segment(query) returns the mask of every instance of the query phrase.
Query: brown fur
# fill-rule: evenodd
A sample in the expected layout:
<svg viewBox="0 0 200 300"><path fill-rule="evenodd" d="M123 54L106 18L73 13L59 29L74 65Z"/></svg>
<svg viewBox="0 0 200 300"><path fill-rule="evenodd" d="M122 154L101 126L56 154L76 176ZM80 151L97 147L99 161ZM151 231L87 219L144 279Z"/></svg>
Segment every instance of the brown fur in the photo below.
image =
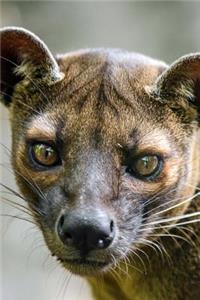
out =
<svg viewBox="0 0 200 300"><path fill-rule="evenodd" d="M200 231L199 222L183 225L185 229L175 224L188 221L183 218L177 221L174 217L200 211L200 198L196 197L170 210L170 205L174 205L193 196L200 186L200 135L199 130L200 84L200 53L183 58L170 67L159 61L137 54L113 50L100 49L79 51L57 57L57 66L44 46L36 43L31 54L34 60L28 57L29 63L28 68L24 62L24 51L29 56L26 47L21 47L19 53L12 47L7 58L18 63L17 74L11 68L2 89L3 93L2 100L9 108L13 133L12 160L17 182L23 195L27 200L37 225L41 228L49 250L60 259L64 267L73 272L87 277L93 289L96 300L198 300L200 293ZM88 212L92 214L94 207L107 212L112 215L117 227L117 235L109 249L93 252L88 257L107 261L108 265L103 269L71 265L63 260L70 252L75 258L80 254L74 249L67 249L58 238L55 232L55 226L58 217L62 211L78 211L80 215ZM39 170L31 165L28 155L29 144L32 140L58 142L64 165L43 171ZM142 180L130 175L126 171L127 159L142 153L155 153L163 156L164 164L162 172L155 180ZM2 30L2 52L5 57L11 36L16 46L29 33L15 28L11 30ZM156 228L158 214L163 209L167 210L161 216L160 225L172 225L168 228ZM9 90L9 77L16 84ZM34 35L25 40L34 43ZM172 218L171 222L161 223L167 218ZM44 197L36 191L38 186ZM198 215L188 220L200 219ZM40 62L41 57L45 58Z"/></svg>

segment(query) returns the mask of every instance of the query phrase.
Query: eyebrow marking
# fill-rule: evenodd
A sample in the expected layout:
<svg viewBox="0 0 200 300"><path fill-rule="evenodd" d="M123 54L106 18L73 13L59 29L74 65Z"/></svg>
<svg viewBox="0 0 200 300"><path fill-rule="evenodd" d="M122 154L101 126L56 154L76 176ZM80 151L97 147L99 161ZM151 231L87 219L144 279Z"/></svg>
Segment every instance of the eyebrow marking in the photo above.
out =
<svg viewBox="0 0 200 300"><path fill-rule="evenodd" d="M172 150L172 146L168 138L167 138L165 133L161 130L158 130L158 129L148 134L150 135L145 136L145 138L141 139L140 143L140 147L155 148L155 149L159 148L161 151L166 152L171 152Z"/></svg>
<svg viewBox="0 0 200 300"><path fill-rule="evenodd" d="M55 122L46 115L45 114L42 116L40 116L35 119L29 124L28 129L26 133L26 139L38 139L55 140L56 138L56 126Z"/></svg>
<svg viewBox="0 0 200 300"><path fill-rule="evenodd" d="M148 132L144 135L140 135L139 131L136 130L132 132L131 137L134 142L135 142L136 148L139 151L145 151L154 152L159 151L168 154L172 154L174 151L174 146L171 142L170 144L170 138L168 138L167 134L164 130L160 129L155 129L150 132L148 134Z"/></svg>

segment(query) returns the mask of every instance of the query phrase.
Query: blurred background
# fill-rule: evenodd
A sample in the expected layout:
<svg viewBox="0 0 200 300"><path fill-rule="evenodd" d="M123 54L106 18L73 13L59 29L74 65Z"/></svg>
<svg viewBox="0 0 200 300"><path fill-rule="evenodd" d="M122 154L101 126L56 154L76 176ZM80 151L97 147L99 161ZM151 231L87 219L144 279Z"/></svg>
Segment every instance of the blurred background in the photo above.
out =
<svg viewBox="0 0 200 300"><path fill-rule="evenodd" d="M62 53L79 48L94 47L110 47L121 48L146 54L170 63L182 55L192 52L200 51L200 2L184 1L173 2L167 1L114 2L98 1L81 2L55 1L22 1L2 1L1 5L0 20L1 27L11 25L25 27L40 36L46 43L53 53ZM0 296L2 300L91 300L90 290L84 281L69 274L58 266L49 255L39 231L30 223L5 216L0 218L1 226L0 233L1 241ZM7 110L0 104L0 182L16 189L10 164L9 151L11 147L11 133L9 127ZM1 214L8 214L23 217L19 212L4 203L3 198L16 199L5 193L5 189L0 193L1 203Z"/></svg>

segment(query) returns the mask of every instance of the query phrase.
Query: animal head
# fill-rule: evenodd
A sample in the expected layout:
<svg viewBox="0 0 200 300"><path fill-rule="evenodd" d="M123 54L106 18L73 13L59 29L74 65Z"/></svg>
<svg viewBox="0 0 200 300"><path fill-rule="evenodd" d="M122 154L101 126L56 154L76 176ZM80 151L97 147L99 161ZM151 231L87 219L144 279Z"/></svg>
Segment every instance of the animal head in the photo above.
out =
<svg viewBox="0 0 200 300"><path fill-rule="evenodd" d="M164 230L163 217L169 218L172 224L178 215L183 215L189 205L199 181L199 148L198 141L200 114L200 53L183 57L170 66L164 63L139 54L109 49L82 50L54 57L44 43L32 33L24 29L12 27L1 29L1 101L9 108L12 130L12 162L18 185L33 215L35 221L42 231L46 243L52 254L56 256L66 268L75 273L86 275L96 274L106 271L117 262L122 260L138 247L143 247L144 241L151 238L151 234L157 230Z"/></svg>

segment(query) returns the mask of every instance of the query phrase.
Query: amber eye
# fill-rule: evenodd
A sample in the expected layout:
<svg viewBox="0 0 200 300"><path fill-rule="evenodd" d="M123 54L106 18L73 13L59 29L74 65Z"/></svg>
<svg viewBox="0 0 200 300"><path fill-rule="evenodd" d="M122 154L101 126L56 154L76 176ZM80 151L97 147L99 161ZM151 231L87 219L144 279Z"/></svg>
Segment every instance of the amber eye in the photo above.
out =
<svg viewBox="0 0 200 300"><path fill-rule="evenodd" d="M59 156L55 148L50 145L43 143L35 143L35 144L31 146L31 159L36 163L42 166L50 167L55 165L58 164L59 160Z"/></svg>
<svg viewBox="0 0 200 300"><path fill-rule="evenodd" d="M146 155L135 159L134 161L128 169L129 171L130 172L137 177L144 178L153 178L157 177L160 173L162 168L162 160L156 155Z"/></svg>

